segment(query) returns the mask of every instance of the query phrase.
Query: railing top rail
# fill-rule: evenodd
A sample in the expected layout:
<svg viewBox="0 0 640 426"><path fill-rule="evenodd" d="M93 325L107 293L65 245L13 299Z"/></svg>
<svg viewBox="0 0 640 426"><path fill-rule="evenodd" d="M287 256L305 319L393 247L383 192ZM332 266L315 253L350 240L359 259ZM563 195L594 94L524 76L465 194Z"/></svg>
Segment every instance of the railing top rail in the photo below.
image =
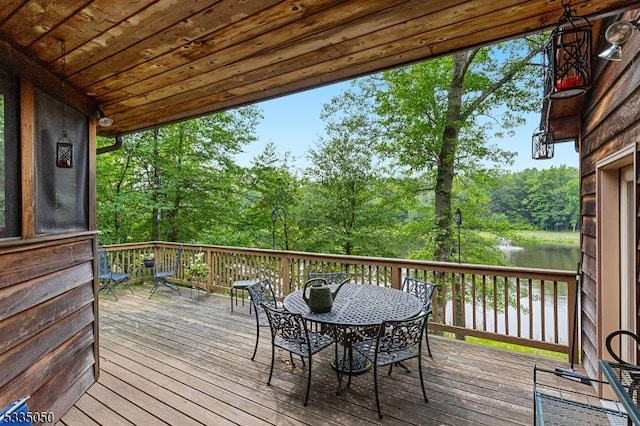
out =
<svg viewBox="0 0 640 426"><path fill-rule="evenodd" d="M314 261L333 261L340 263L358 264L380 266L393 266L398 268L415 269L426 269L437 272L483 275L508 276L516 278L553 280L560 281L575 281L575 271L516 267L430 261L372 257L290 251L197 244L185 244L184 247L202 250L208 250L229 253L293 258ZM145 243L132 243L112 245L108 246L111 250L119 248L126 249L151 246L156 247L177 246L181 243L153 241Z"/></svg>

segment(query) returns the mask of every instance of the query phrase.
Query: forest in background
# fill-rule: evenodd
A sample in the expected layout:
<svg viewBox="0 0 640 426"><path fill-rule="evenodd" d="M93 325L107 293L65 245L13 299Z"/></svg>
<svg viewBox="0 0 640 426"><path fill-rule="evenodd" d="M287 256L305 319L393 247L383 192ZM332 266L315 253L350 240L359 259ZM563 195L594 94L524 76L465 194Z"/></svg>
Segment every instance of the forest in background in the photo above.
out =
<svg viewBox="0 0 640 426"><path fill-rule="evenodd" d="M217 121L207 118L177 124L127 137L121 149L98 157L98 227L102 244L160 240L244 247L271 248L274 241L276 249L389 257L429 259L429 248L432 244L433 194L420 189L420 182L410 178L382 176L365 161L339 161L344 154L326 150L315 151L310 167L300 176L292 172L288 159L279 157L271 144L256 158L250 168L239 167L231 158L236 145L197 144L202 125L213 125ZM464 242L466 261L503 263L501 252L494 247L496 238L514 239L514 231L525 229L554 230L574 230L578 222L578 169L563 166L549 169L528 169L518 172L483 173L482 185L466 187L455 206L462 211L461 237Z"/></svg>
<svg viewBox="0 0 640 426"><path fill-rule="evenodd" d="M97 157L97 220L101 244L158 240L355 255L444 260L455 260L457 230L452 215L459 207L464 218L460 230L466 262L504 264L504 256L485 235L510 239L516 229L574 230L578 223L579 176L576 168L527 169L513 174L502 169L513 160L513 154L487 142L511 133L523 121L522 114L540 108L541 67L531 61L538 53L539 43L521 39L436 59L353 81L351 88L324 105L321 118L325 123L325 133L308 152L308 167L298 172L288 154L278 154L273 142L245 168L236 164L233 157L256 138L255 127L262 117L257 106L248 106L125 136L122 148ZM113 142L99 140L100 147Z"/></svg>

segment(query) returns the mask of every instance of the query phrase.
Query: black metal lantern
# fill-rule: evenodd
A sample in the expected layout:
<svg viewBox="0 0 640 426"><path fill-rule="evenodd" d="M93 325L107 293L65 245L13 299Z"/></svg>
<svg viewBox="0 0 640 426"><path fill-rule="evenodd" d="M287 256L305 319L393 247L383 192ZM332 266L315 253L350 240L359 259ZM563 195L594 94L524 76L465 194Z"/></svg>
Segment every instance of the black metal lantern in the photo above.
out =
<svg viewBox="0 0 640 426"><path fill-rule="evenodd" d="M578 16L572 16L571 6L562 2L563 14L556 27L552 32L551 37L545 48L547 62L545 87L547 96L551 99L561 99L573 97L584 93L591 87L591 24L586 18Z"/></svg>
<svg viewBox="0 0 640 426"><path fill-rule="evenodd" d="M457 208L454 215L454 220L457 227L457 245L458 263L462 262L461 261L461 245L460 230L462 223L462 216L461 209Z"/></svg>
<svg viewBox="0 0 640 426"><path fill-rule="evenodd" d="M61 59L63 79L62 81L63 103L61 133L56 145L56 166L60 168L73 168L73 145L66 128L67 100L68 94L67 94L66 71L66 44L63 39L61 42L62 50L62 55Z"/></svg>
<svg viewBox="0 0 640 426"><path fill-rule="evenodd" d="M73 168L73 146L70 139L67 135L66 131L64 131L56 145L56 166L62 168Z"/></svg>
<svg viewBox="0 0 640 426"><path fill-rule="evenodd" d="M457 208L454 215L454 219L456 226L460 227L462 224L462 216L461 209L459 208Z"/></svg>
<svg viewBox="0 0 640 426"><path fill-rule="evenodd" d="M532 137L532 158L538 160L554 158L554 138L553 134L544 123L534 133Z"/></svg>

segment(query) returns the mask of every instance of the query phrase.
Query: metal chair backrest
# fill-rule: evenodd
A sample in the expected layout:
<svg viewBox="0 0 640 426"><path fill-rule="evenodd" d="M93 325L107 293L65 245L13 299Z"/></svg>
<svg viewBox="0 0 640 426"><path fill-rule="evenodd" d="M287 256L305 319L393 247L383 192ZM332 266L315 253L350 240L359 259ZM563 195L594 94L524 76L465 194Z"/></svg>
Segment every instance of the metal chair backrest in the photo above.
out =
<svg viewBox="0 0 640 426"><path fill-rule="evenodd" d="M308 272L308 280L317 279L317 278L324 279L329 284L338 284L346 280L347 276L346 272Z"/></svg>
<svg viewBox="0 0 640 426"><path fill-rule="evenodd" d="M283 310L276 309L271 305L263 303L260 305L268 317L274 344L278 345L283 342L295 342L296 346L308 345L309 341L306 324L301 315Z"/></svg>
<svg viewBox="0 0 640 426"><path fill-rule="evenodd" d="M421 349L422 336L425 328L425 324L427 313L424 312L419 315L410 319L397 321L385 321L380 327L377 339L376 348L376 353L388 353L386 354L401 352L408 348L418 345Z"/></svg>
<svg viewBox="0 0 640 426"><path fill-rule="evenodd" d="M432 312L432 301L436 286L435 284L409 277L406 277L403 282L402 291L404 291L414 295L420 299L423 303L425 312Z"/></svg>
<svg viewBox="0 0 640 426"><path fill-rule="evenodd" d="M257 315L264 312L263 304L277 308L275 292L268 279L264 279L246 288L251 297L251 301L254 307L256 314Z"/></svg>
<svg viewBox="0 0 640 426"><path fill-rule="evenodd" d="M99 261L99 278L104 279L108 279L112 276L112 272L107 252L105 247L98 247Z"/></svg>

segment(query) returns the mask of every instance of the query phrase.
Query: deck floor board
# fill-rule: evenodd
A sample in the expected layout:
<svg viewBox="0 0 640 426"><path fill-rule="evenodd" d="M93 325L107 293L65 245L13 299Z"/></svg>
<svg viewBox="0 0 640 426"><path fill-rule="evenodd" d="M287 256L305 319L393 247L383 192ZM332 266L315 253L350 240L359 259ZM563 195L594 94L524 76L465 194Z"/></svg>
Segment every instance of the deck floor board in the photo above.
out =
<svg viewBox="0 0 640 426"><path fill-rule="evenodd" d="M551 358L503 350L430 335L433 358L429 358L424 347L423 362L425 385L429 402L423 402L416 362L409 362L410 374L397 367L389 378L384 370L380 372L379 388L384 419L377 419L371 372L352 377L351 387L336 395L337 378L329 363L334 349L321 352L314 360L309 405L303 405L307 369L297 360L295 369L290 365L288 355L278 351L271 386L266 385L271 359L269 328L262 328L256 361L250 361L255 342L255 319L247 304L235 306L232 314L227 296L200 294L199 302L186 288L181 295L161 289L149 300L149 286L138 286L134 294L118 289L118 301L110 295L100 295L100 378L58 423L67 426L94 424L104 425L137 424L148 426L160 424L181 425L368 425L372 424L423 425L531 425L533 418L532 380L534 364L551 369L558 366L567 367L567 362Z"/></svg>

